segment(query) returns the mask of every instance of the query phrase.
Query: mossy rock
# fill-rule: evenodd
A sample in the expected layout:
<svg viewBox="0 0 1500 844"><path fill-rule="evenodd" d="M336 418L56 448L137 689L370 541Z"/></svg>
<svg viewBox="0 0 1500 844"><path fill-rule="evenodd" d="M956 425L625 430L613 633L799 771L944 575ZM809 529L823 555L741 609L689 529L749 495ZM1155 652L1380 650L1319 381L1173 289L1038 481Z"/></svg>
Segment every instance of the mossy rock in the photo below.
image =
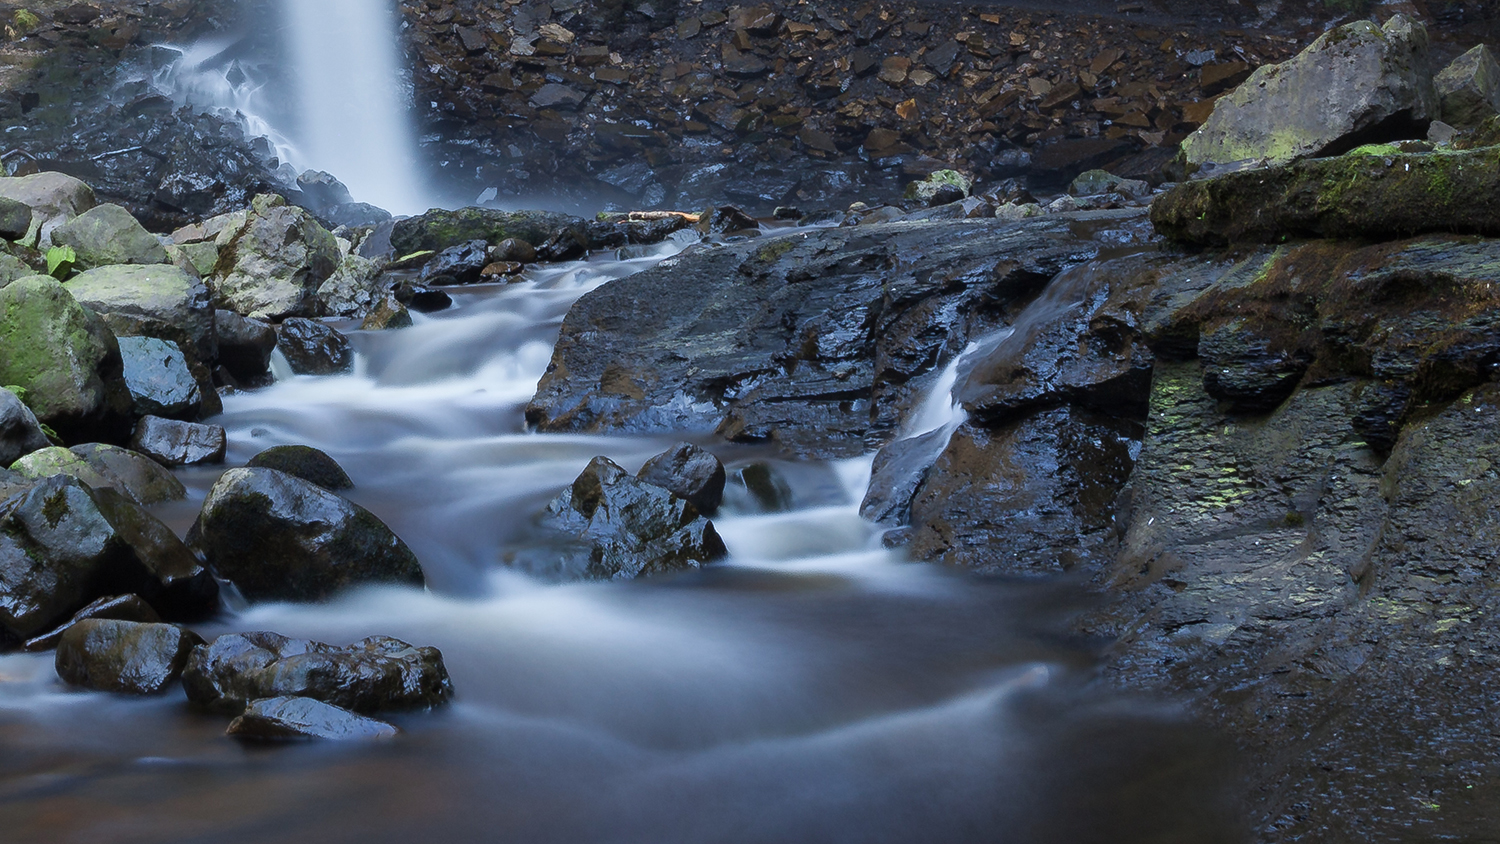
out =
<svg viewBox="0 0 1500 844"><path fill-rule="evenodd" d="M76 267L81 270L114 265L143 265L162 264L168 262L168 254L156 237L149 232L123 207L104 203L63 224L51 233L54 245L71 247L76 254Z"/></svg>
<svg viewBox="0 0 1500 844"><path fill-rule="evenodd" d="M473 207L450 211L435 209L425 214L398 222L392 232L391 241L395 254L404 256L427 251L437 252L473 240L484 240L493 246L508 238L517 238L535 246L542 244L561 231L584 227L585 221L580 218L554 212L526 211L509 212Z"/></svg>

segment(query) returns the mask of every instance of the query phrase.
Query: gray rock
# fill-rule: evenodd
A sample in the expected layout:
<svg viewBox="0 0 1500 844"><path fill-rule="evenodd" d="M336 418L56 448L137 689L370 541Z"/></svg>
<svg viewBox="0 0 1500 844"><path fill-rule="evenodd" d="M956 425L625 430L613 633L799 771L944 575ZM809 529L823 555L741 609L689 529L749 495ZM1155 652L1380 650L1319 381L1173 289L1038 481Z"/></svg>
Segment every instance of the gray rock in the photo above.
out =
<svg viewBox="0 0 1500 844"><path fill-rule="evenodd" d="M372 513L308 481L272 469L248 468L228 470L211 489L188 540L220 575L234 582L248 600L316 601L325 599L344 589L365 584L423 584L423 574L414 553Z"/></svg>
<svg viewBox="0 0 1500 844"><path fill-rule="evenodd" d="M49 447L51 443L37 421L31 410L10 390L0 388L0 468L6 468L25 455Z"/></svg>
<svg viewBox="0 0 1500 844"><path fill-rule="evenodd" d="M331 375L346 372L352 369L354 362L354 351L346 337L330 326L314 320L299 318L292 318L285 321L279 326L277 344L286 358L293 372L300 375Z"/></svg>
<svg viewBox="0 0 1500 844"><path fill-rule="evenodd" d="M536 251L533 245L523 240L512 237L500 241L493 249L490 257L493 262L500 262L532 263L537 259Z"/></svg>
<svg viewBox="0 0 1500 844"><path fill-rule="evenodd" d="M154 337L175 342L201 362L206 363L218 356L218 344L210 292L203 282L173 265L151 266L107 266L88 271L69 280L64 286L78 302L103 316L118 336L132 335Z"/></svg>
<svg viewBox="0 0 1500 844"><path fill-rule="evenodd" d="M344 647L288 638L268 631L225 635L193 651L183 675L183 685L191 702L217 712L242 713L250 701L287 696L305 697L363 714L385 711L428 709L448 703L454 691L439 650L429 647L416 647L390 637L378 636Z"/></svg>
<svg viewBox="0 0 1500 844"><path fill-rule="evenodd" d="M43 277L29 277L0 289L0 312L6 315L0 323L0 384L25 388L28 404L41 422L48 425L67 441L120 441L129 433L131 400L116 339L95 313L80 306L60 283Z"/></svg>
<svg viewBox="0 0 1500 844"><path fill-rule="evenodd" d="M168 467L223 463L227 449L227 433L221 426L174 420L146 415L138 422L131 444L133 449Z"/></svg>
<svg viewBox="0 0 1500 844"><path fill-rule="evenodd" d="M181 350L175 343L151 337L120 337L118 341L124 365L124 376L132 396L134 413L139 416L157 416L186 420L197 419L202 407L202 393Z"/></svg>
<svg viewBox="0 0 1500 844"><path fill-rule="evenodd" d="M726 481L726 471L721 461L713 454L691 443L679 443L667 451L648 460L637 475L638 480L664 489L692 503L699 513L711 516L722 503Z"/></svg>
<svg viewBox="0 0 1500 844"><path fill-rule="evenodd" d="M1298 56L1281 64L1262 67L1232 93L1220 99L1210 119L1182 143L1183 157L1190 166L1204 168L1287 163L1299 158L1339 152L1339 145L1420 136L1429 121L1439 116L1439 103L1428 64L1428 36L1423 26L1397 14L1383 28L1365 19L1350 23L1324 34Z"/></svg>
<svg viewBox="0 0 1500 844"><path fill-rule="evenodd" d="M20 240L25 237L30 228L32 217L32 209L26 204L14 199L0 196L0 238L13 241Z"/></svg>
<svg viewBox="0 0 1500 844"><path fill-rule="evenodd" d="M169 262L167 252L157 238L149 232L122 206L105 204L93 208L54 229L51 236L55 245L73 247L77 256L77 267L85 270L102 266L135 264L139 265L162 264Z"/></svg>
<svg viewBox="0 0 1500 844"><path fill-rule="evenodd" d="M954 170L941 170L934 173L925 180L913 182L907 186L904 197L908 201L927 207L934 207L960 201L967 197L972 187L972 180Z"/></svg>
<svg viewBox="0 0 1500 844"><path fill-rule="evenodd" d="M380 284L381 266L374 261L351 254L343 258L338 268L318 289L317 297L326 315L345 317L364 317L381 297Z"/></svg>
<svg viewBox="0 0 1500 844"><path fill-rule="evenodd" d="M306 210L287 206L279 196L257 196L243 224L222 231L216 241L221 254L210 283L219 306L246 316L265 319L318 315L317 291L339 266L341 255L335 239Z"/></svg>
<svg viewBox="0 0 1500 844"><path fill-rule="evenodd" d="M472 284L481 280L481 273L489 261L487 243L483 240L474 240L443 250L424 266L421 281L425 285L457 285Z"/></svg>
<svg viewBox="0 0 1500 844"><path fill-rule="evenodd" d="M162 622L159 614L141 597L132 594L100 598L77 612L67 623L47 633L29 640L25 643L24 648L27 652L42 652L54 649L64 633L81 621L88 619L109 619L152 624Z"/></svg>
<svg viewBox="0 0 1500 844"><path fill-rule="evenodd" d="M269 370L269 363L277 342L276 330L270 324L241 316L231 311L217 309L214 313L214 323L219 345L218 360L233 377L242 381L250 381L266 374Z"/></svg>
<svg viewBox="0 0 1500 844"><path fill-rule="evenodd" d="M1435 77L1434 83L1441 101L1441 120L1455 127L1466 128L1477 127L1500 112L1500 66L1487 46L1480 44L1457 59Z"/></svg>
<svg viewBox="0 0 1500 844"><path fill-rule="evenodd" d="M248 462L247 467L277 470L317 485L332 492L353 488L354 484L342 467L330 456L318 449L301 445L288 445L269 448L256 455Z"/></svg>
<svg viewBox="0 0 1500 844"><path fill-rule="evenodd" d="M14 281L38 274L34 269L23 261L5 252L0 252L0 289Z"/></svg>
<svg viewBox="0 0 1500 844"><path fill-rule="evenodd" d="M137 695L153 695L165 692L177 681L192 649L204 642L197 634L172 625L105 619L86 619L74 624L62 635L57 648L55 663L58 676L69 684L92 690Z"/></svg>
<svg viewBox="0 0 1500 844"><path fill-rule="evenodd" d="M587 98L587 94L565 85L558 83L549 83L544 85L531 96L531 104L538 109L557 108L575 108Z"/></svg>
<svg viewBox="0 0 1500 844"><path fill-rule="evenodd" d="M243 741L270 742L305 739L340 740L363 740L392 738L400 732L395 726L310 698L295 695L250 701L243 714L229 724L227 734Z"/></svg>
<svg viewBox="0 0 1500 844"><path fill-rule="evenodd" d="M361 330L390 330L411 327L414 323L409 309L398 300L394 294L388 294L381 299L370 311L361 324Z"/></svg>
<svg viewBox="0 0 1500 844"><path fill-rule="evenodd" d="M71 176L56 172L44 172L27 176L0 178L0 197L18 201L30 207L33 213L31 227L25 240L44 250L52 245L50 237L52 231L60 225L95 207L97 203L93 190L85 183Z"/></svg>
<svg viewBox="0 0 1500 844"><path fill-rule="evenodd" d="M425 251L437 252L476 239L482 239L489 243L499 243L508 238L516 238L531 244L542 244L559 232L585 225L585 221L580 218L553 212L525 211L510 212L471 207L455 210L433 210L421 215L396 222L392 232L391 243L396 255L402 257Z"/></svg>

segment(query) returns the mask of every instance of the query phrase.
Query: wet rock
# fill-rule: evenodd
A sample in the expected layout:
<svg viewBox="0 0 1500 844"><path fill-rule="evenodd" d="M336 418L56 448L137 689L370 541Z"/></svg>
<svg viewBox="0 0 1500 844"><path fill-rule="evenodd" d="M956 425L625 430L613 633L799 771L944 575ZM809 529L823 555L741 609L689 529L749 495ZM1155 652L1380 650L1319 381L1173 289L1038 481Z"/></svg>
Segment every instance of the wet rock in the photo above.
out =
<svg viewBox="0 0 1500 844"><path fill-rule="evenodd" d="M378 262L352 254L344 257L337 269L318 289L317 296L324 313L330 316L351 317L364 317L381 299L381 268Z"/></svg>
<svg viewBox="0 0 1500 844"><path fill-rule="evenodd" d="M0 324L0 384L25 388L28 404L41 422L55 429L66 441L123 440L128 431L131 398L121 370L123 366L115 337L95 314L79 305L60 283L43 278L35 277L20 280L0 289L0 312L7 316Z"/></svg>
<svg viewBox="0 0 1500 844"><path fill-rule="evenodd" d="M402 282L392 289L392 294L399 303L419 313L430 313L442 311L452 306L452 299L449 294L441 290L434 290L408 282Z"/></svg>
<svg viewBox="0 0 1500 844"><path fill-rule="evenodd" d="M103 204L95 207L54 229L51 236L54 244L74 248L78 267L84 270L102 266L136 264L143 265L168 263L167 253L157 238L146 230L126 209L114 204Z"/></svg>
<svg viewBox="0 0 1500 844"><path fill-rule="evenodd" d="M311 211L319 212L332 207L352 203L353 199L347 187L334 176L326 172L309 170L304 172L296 178L296 185Z"/></svg>
<svg viewBox="0 0 1500 844"><path fill-rule="evenodd" d="M791 510L794 505L794 494L788 481L776 467L766 462L756 462L738 469L735 473L736 478L745 488L761 511L768 512L782 512Z"/></svg>
<svg viewBox="0 0 1500 844"><path fill-rule="evenodd" d="M934 207L960 201L967 197L972 187L971 179L954 170L939 170L924 180L910 183L905 193L905 199L924 207Z"/></svg>
<svg viewBox="0 0 1500 844"><path fill-rule="evenodd" d="M354 363L354 351L346 337L328 325L314 320L299 318L285 320L279 327L277 345L285 356L293 372L300 375L333 375L351 370Z"/></svg>
<svg viewBox="0 0 1500 844"><path fill-rule="evenodd" d="M42 652L55 649L63 634L81 621L88 619L108 619L153 624L162 622L159 614L145 601L136 594L100 598L74 614L70 621L56 629L27 641L23 648L28 652Z"/></svg>
<svg viewBox="0 0 1500 844"><path fill-rule="evenodd" d="M111 445L94 443L75 446L68 451L101 477L99 484L80 475L78 477L91 485L112 487L145 506L183 499L187 495L184 486L174 475L148 457L130 450ZM42 476L60 471L71 475L74 471L66 465L46 467ZM50 451L60 459L60 464L67 464L65 455Z"/></svg>
<svg viewBox="0 0 1500 844"><path fill-rule="evenodd" d="M531 243L515 238L506 238L498 243L491 252L490 259L495 262L533 263L537 258L536 251Z"/></svg>
<svg viewBox="0 0 1500 844"><path fill-rule="evenodd" d="M570 487L549 505L541 523L574 541L568 553L553 554L547 569L536 572L560 579L620 580L693 569L722 558L728 554L712 523L702 517L692 504L659 487L638 481L611 460L596 457Z"/></svg>
<svg viewBox="0 0 1500 844"><path fill-rule="evenodd" d="M330 456L318 449L302 445L286 445L269 448L252 457L247 466L251 468L273 469L304 480L330 491L339 491L353 488L354 484L342 467Z"/></svg>
<svg viewBox="0 0 1500 844"><path fill-rule="evenodd" d="M403 305L392 295L387 295L378 302L365 318L360 326L362 330L381 330L407 328L413 325L413 320L407 307Z"/></svg>
<svg viewBox="0 0 1500 844"><path fill-rule="evenodd" d="M167 691L178 679L192 649L204 642L196 633L171 625L94 618L79 621L68 629L59 640L55 661L57 675L68 684L92 690L137 695L154 695Z"/></svg>
<svg viewBox="0 0 1500 844"><path fill-rule="evenodd" d="M22 239L30 229L32 214L30 206L16 200L0 196L0 239L16 241Z"/></svg>
<svg viewBox="0 0 1500 844"><path fill-rule="evenodd" d="M1500 66L1487 46L1481 44L1461 56L1435 77L1434 82L1441 104L1441 120L1455 127L1474 127L1495 116L1500 110Z"/></svg>
<svg viewBox="0 0 1500 844"><path fill-rule="evenodd" d="M57 227L96 206L97 202L93 190L85 183L71 176L56 172L43 172L26 176L0 178L0 197L18 201L30 207L33 213L31 226L35 233L29 230L27 240L44 249L52 245L50 235Z"/></svg>
<svg viewBox="0 0 1500 844"><path fill-rule="evenodd" d="M219 426L148 416L144 416L138 423L130 445L133 449L168 467L222 463L227 450L227 435L225 429Z"/></svg>
<svg viewBox="0 0 1500 844"><path fill-rule="evenodd" d="M248 600L314 601L327 599L342 589L365 584L423 584L422 571L414 554L380 520L363 508L302 479L272 469L248 468L227 471L210 491L198 519L189 534L189 541L219 574L235 583Z"/></svg>
<svg viewBox="0 0 1500 844"><path fill-rule="evenodd" d="M1299 55L1283 64L1261 67L1248 81L1219 101L1207 122L1182 143L1184 160L1192 167L1218 167L1245 164L1281 164L1305 157L1335 154L1362 144L1423 135L1429 122L1441 115L1428 61L1428 36L1424 26L1398 14L1383 27L1362 19L1327 32Z"/></svg>
<svg viewBox="0 0 1500 844"><path fill-rule="evenodd" d="M423 284L438 285L464 285L478 282L485 267L489 262L489 248L485 240L474 240L444 250L424 266L421 279Z"/></svg>
<svg viewBox="0 0 1500 844"><path fill-rule="evenodd" d="M758 231L760 223L739 208L732 206L721 206L710 210L702 216L696 228L701 234L729 234L748 231Z"/></svg>
<svg viewBox="0 0 1500 844"><path fill-rule="evenodd" d="M722 502L726 480L726 470L718 458L708 451L689 443L679 443L667 451L648 460L637 475L638 480L664 489L692 503L699 513L712 516Z"/></svg>
<svg viewBox="0 0 1500 844"><path fill-rule="evenodd" d="M251 381L268 373L270 360L277 344L277 334L272 326L262 321L243 317L231 311L217 309L212 316L219 344L218 360L237 380Z"/></svg>
<svg viewBox="0 0 1500 844"><path fill-rule="evenodd" d="M1294 350L1276 350L1271 339L1259 335L1243 321L1231 321L1203 334L1200 340L1199 355L1204 364L1204 387L1209 394L1220 400L1229 402L1242 411L1255 412L1273 409L1291 394L1310 365L1310 359Z"/></svg>
<svg viewBox="0 0 1500 844"><path fill-rule="evenodd" d="M246 707L244 713L230 723L227 734L243 741L272 742L313 739L342 741L392 738L400 732L397 728L384 722L359 715L348 710L307 697L284 696L251 701Z"/></svg>
<svg viewBox="0 0 1500 844"><path fill-rule="evenodd" d="M10 390L0 388L0 468L8 467L19 459L33 452L50 447L51 442L41 428L33 412Z"/></svg>
<svg viewBox="0 0 1500 844"><path fill-rule="evenodd" d="M304 209L288 206L280 196L258 196L243 224L223 230L216 240L221 255L210 283L218 304L244 316L266 319L315 316L318 309L316 292L339 266L341 256L335 239Z"/></svg>
<svg viewBox="0 0 1500 844"><path fill-rule="evenodd" d="M138 416L160 416L175 419L190 420L198 418L202 405L202 394L181 351L175 343L148 337L121 337L118 341L124 366L124 376L132 396L134 413Z"/></svg>
<svg viewBox="0 0 1500 844"><path fill-rule="evenodd" d="M1328 237L1378 240L1405 237L1425 232L1450 232L1494 236L1500 233L1500 200L1493 198L1492 187L1500 176L1500 149L1491 148L1462 152L1401 153L1389 147L1365 147L1336 158L1309 160L1265 171L1234 173L1200 181L1181 184L1159 197L1152 207L1152 220L1159 232L1174 239L1196 243L1262 242L1273 243L1297 237Z"/></svg>
<svg viewBox="0 0 1500 844"><path fill-rule="evenodd" d="M344 648L313 641L292 639L266 631L222 636L192 653L183 674L183 684L190 702L217 711L239 714L253 701L288 696L308 698L359 713L428 709L450 702L454 691L439 650L429 647L415 647L390 637L374 636Z"/></svg>
<svg viewBox="0 0 1500 844"><path fill-rule="evenodd" d="M454 211L434 210L420 216L399 221L392 232L391 242L396 254L402 256L428 250L436 252L474 240L497 244L509 238L515 238L531 244L542 244L560 231L582 225L585 221L572 216L548 212L525 211L507 212L471 207Z"/></svg>
<svg viewBox="0 0 1500 844"><path fill-rule="evenodd" d="M211 362L218 354L218 343L210 292L205 284L177 267L159 264L155 266L107 266L85 272L70 279L64 286L79 303L101 315L117 336L139 336L159 338L177 343L198 362Z"/></svg>

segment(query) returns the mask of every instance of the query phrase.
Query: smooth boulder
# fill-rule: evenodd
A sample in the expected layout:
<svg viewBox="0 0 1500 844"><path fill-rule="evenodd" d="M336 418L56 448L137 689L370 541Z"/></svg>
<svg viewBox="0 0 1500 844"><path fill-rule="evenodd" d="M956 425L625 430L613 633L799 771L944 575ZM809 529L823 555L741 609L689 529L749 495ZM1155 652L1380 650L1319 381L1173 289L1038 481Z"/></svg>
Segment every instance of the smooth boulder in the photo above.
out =
<svg viewBox="0 0 1500 844"><path fill-rule="evenodd" d="M158 239L144 228L125 208L111 203L97 206L57 227L51 234L54 245L72 247L77 257L77 266L82 269L113 265L139 265L164 264L168 262L167 252Z"/></svg>
<svg viewBox="0 0 1500 844"><path fill-rule="evenodd" d="M80 622L89 619L108 619L148 623L161 623L161 617L154 608L137 594L104 597L96 600L74 614L70 620L54 630L26 641L24 647L27 652L41 652L55 649L63 634Z"/></svg>
<svg viewBox="0 0 1500 844"><path fill-rule="evenodd" d="M5 468L26 455L51 446L51 442L41 428L33 412L10 390L0 388L0 468Z"/></svg>
<svg viewBox="0 0 1500 844"><path fill-rule="evenodd" d="M102 619L87 619L77 623L63 634L58 644L55 660L57 675L70 685L97 691L139 695L153 695L165 692L177 681L192 649L204 641L196 634L173 625Z"/></svg>
<svg viewBox="0 0 1500 844"><path fill-rule="evenodd" d="M156 416L187 420L196 419L202 409L203 395L183 353L176 343L152 337L119 337L118 341L123 361L124 376L132 397L134 413L138 416Z"/></svg>
<svg viewBox="0 0 1500 844"><path fill-rule="evenodd" d="M318 315L317 291L339 266L341 255L335 238L305 210L287 205L280 196L256 196L243 224L223 230L216 241L221 253L210 283L220 306L245 316L262 319Z"/></svg>
<svg viewBox="0 0 1500 844"><path fill-rule="evenodd" d="M223 462L227 449L227 433L221 426L181 421L146 415L138 422L131 444L133 449L168 467L217 463Z"/></svg>
<svg viewBox="0 0 1500 844"><path fill-rule="evenodd" d="M354 350L346 337L331 327L315 320L300 318L290 318L279 326L277 343L293 372L299 375L332 375L349 371L354 365Z"/></svg>
<svg viewBox="0 0 1500 844"><path fill-rule="evenodd" d="M113 488L142 504L150 505L183 499L187 491L172 474L143 455L113 445L90 443L68 449L50 446L31 453L11 465L11 471L25 478L38 480L56 475L65 475L76 478L95 489Z"/></svg>
<svg viewBox="0 0 1500 844"><path fill-rule="evenodd" d="M215 711L240 714L251 701L287 696L306 697L359 713L429 709L445 704L453 697L453 685L437 648L414 646L390 637L374 636L343 648L315 641L292 639L269 631L224 635L193 652L183 673L183 685L190 702Z"/></svg>
<svg viewBox="0 0 1500 844"><path fill-rule="evenodd" d="M15 241L20 240L25 237L31 227L32 213L31 207L20 201L0 196L0 239Z"/></svg>
<svg viewBox="0 0 1500 844"><path fill-rule="evenodd" d="M277 470L317 485L332 492L353 488L354 484L342 467L331 457L321 450L303 445L285 445L268 448L248 460L247 467Z"/></svg>
<svg viewBox="0 0 1500 844"><path fill-rule="evenodd" d="M296 696L283 696L251 701L243 713L229 724L226 734L243 741L264 742L317 739L346 741L393 738L400 731L391 725L312 698Z"/></svg>
<svg viewBox="0 0 1500 844"><path fill-rule="evenodd" d="M189 533L189 541L221 576L233 581L248 600L314 601L327 599L343 589L364 584L423 584L422 570L414 554L386 525L368 511L312 483L274 469L246 468L227 471L209 492L198 519Z"/></svg>
<svg viewBox="0 0 1500 844"><path fill-rule="evenodd" d="M104 266L79 274L63 285L77 301L100 315L117 336L134 335L160 338L176 342L202 362L212 361L218 354L218 340L210 291L204 283L178 267L162 264L151 266Z"/></svg>
<svg viewBox="0 0 1500 844"><path fill-rule="evenodd" d="M637 475L639 480L667 490L673 494L690 502L702 514L713 514L723 501L727 474L722 462L711 453L690 443L679 443L667 451L648 460Z"/></svg>

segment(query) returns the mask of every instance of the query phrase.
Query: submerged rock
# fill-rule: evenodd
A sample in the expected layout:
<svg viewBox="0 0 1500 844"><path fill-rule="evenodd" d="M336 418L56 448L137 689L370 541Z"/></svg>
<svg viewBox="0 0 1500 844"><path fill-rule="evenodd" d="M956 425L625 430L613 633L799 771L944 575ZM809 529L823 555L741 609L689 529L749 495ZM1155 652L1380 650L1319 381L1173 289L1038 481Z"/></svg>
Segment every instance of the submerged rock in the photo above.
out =
<svg viewBox="0 0 1500 844"><path fill-rule="evenodd" d="M437 648L416 647L391 637L375 636L345 647L285 637L268 631L225 635L192 651L182 677L189 701L212 710L240 714L251 701L288 696L308 698L360 713L436 708L452 700L453 686Z"/></svg>
<svg viewBox="0 0 1500 844"><path fill-rule="evenodd" d="M173 625L93 618L79 621L63 633L58 644L55 660L57 674L64 682L90 690L139 695L154 695L167 691L178 679L192 649L204 642L196 634Z"/></svg>
<svg viewBox="0 0 1500 844"><path fill-rule="evenodd" d="M723 501L726 478L725 466L713 454L690 443L679 443L664 453L648 460L637 475L639 480L667 490L677 497L687 500L702 514L712 515Z"/></svg>
<svg viewBox="0 0 1500 844"><path fill-rule="evenodd" d="M364 740L392 738L400 732L394 726L309 697L283 696L251 701L243 713L228 726L227 734L243 741L270 742L305 739L340 740Z"/></svg>
<svg viewBox="0 0 1500 844"><path fill-rule="evenodd" d="M269 448L251 458L246 467L277 470L335 492L353 488L354 484L342 467L330 456L318 449L301 445L286 445Z"/></svg>
<svg viewBox="0 0 1500 844"><path fill-rule="evenodd" d="M293 372L300 375L331 375L349 371L354 365L354 350L345 336L326 324L311 319L293 318L283 322L279 328L277 343Z"/></svg>

